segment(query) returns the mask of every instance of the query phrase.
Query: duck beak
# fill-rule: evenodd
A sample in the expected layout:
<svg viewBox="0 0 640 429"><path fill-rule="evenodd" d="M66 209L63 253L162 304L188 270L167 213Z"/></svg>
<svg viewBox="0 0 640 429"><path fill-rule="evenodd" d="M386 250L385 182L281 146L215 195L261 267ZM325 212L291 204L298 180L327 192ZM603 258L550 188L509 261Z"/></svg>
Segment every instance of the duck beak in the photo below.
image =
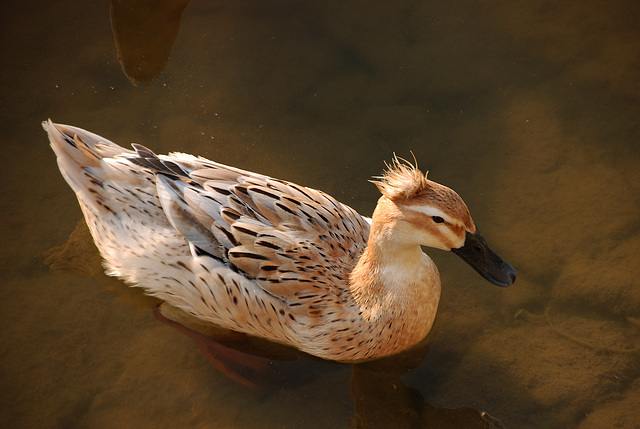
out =
<svg viewBox="0 0 640 429"><path fill-rule="evenodd" d="M460 248L450 249L466 262L488 281L500 287L505 287L510 285L516 281L516 272L514 268L491 250L488 246L484 238L478 233L473 234L467 231L464 245Z"/></svg>

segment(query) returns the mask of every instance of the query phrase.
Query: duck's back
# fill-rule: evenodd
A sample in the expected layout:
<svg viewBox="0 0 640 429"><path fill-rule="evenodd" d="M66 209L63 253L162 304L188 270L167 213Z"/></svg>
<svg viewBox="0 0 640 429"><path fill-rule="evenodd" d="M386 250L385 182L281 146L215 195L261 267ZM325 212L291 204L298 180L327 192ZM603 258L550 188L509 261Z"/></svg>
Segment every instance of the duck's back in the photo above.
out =
<svg viewBox="0 0 640 429"><path fill-rule="evenodd" d="M125 149L101 137L78 128L54 124L50 121L43 124L56 154L61 172L76 194L94 239L104 259L109 274L118 276L196 317L235 330L290 344L303 350L318 326L333 320L341 320L350 310L349 275L366 244L369 228L368 220L326 194L290 183L237 169L185 154L158 156L142 146L134 145L135 151Z"/></svg>

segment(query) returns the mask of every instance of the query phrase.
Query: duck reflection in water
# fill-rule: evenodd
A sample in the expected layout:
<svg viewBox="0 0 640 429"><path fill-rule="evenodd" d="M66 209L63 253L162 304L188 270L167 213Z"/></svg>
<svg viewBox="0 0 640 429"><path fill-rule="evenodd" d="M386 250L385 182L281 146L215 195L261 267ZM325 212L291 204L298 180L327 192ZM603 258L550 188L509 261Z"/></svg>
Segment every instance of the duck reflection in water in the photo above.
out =
<svg viewBox="0 0 640 429"><path fill-rule="evenodd" d="M370 362L351 364L352 372L350 383L351 394L354 402L354 415L349 426L359 429L392 429L419 428L442 429L503 429L504 425L496 418L486 412L480 412L471 408L447 409L435 407L425 402L420 392L405 385L401 376L415 368L423 361L428 352L428 338L411 349L393 356ZM205 325L194 318L170 306L163 304L154 309L157 318L190 337L218 370L233 380L249 388L267 388L282 384L293 377L299 382L307 368L299 369L290 362L299 359L317 359L290 347Z"/></svg>

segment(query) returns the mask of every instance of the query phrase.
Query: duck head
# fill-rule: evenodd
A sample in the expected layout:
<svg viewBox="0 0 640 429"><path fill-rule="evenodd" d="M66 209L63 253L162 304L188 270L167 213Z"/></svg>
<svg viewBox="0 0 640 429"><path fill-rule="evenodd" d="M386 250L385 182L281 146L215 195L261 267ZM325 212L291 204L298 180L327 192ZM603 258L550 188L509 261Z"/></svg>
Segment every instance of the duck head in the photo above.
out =
<svg viewBox="0 0 640 429"><path fill-rule="evenodd" d="M427 179L427 174L424 174L408 162L401 162L396 158L384 175L373 181L383 195L383 205L392 205L394 210L387 210L395 213L395 222L403 225L396 229L402 231L403 239L411 243L453 252L466 262L488 281L498 286L505 287L515 282L516 272L514 268L490 249L482 235L477 230L466 205L456 192L447 187Z"/></svg>

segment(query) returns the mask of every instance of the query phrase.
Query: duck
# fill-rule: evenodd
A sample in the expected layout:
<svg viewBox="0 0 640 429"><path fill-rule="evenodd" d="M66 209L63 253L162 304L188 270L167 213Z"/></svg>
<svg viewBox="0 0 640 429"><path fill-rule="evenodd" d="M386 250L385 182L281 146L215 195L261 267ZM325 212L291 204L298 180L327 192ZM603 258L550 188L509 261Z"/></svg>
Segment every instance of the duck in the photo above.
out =
<svg viewBox="0 0 640 429"><path fill-rule="evenodd" d="M491 250L473 222L467 206L454 190L430 180L412 163L395 157L380 176L371 179L381 194L370 219L322 191L179 152L160 155L137 143L128 150L92 132L48 120L43 123L62 175L74 192L109 276L115 276L207 324L290 346L310 355L330 361L359 362L378 359L406 351L423 340L432 328L440 298L441 284L438 268L421 246L451 251L460 257L488 281L503 288L515 282L516 270Z"/></svg>

